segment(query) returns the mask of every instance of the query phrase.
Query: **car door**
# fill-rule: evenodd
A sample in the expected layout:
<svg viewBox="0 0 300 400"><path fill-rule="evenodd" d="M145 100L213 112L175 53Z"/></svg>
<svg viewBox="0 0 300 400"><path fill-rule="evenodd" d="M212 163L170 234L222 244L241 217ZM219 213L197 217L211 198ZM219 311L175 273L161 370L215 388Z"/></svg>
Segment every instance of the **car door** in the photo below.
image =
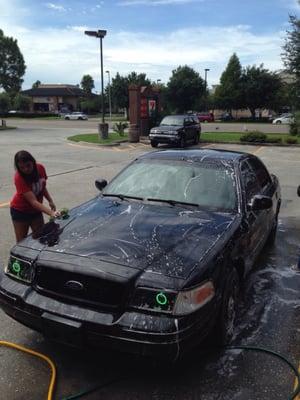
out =
<svg viewBox="0 0 300 400"><path fill-rule="evenodd" d="M241 182L244 204L244 215L242 224L244 228L243 236L242 240L243 246L242 250L244 254L246 272L248 272L258 254L265 242L266 231L265 224L267 219L266 214L266 210L252 210L249 206L254 196L259 194L263 194L263 190L256 174L249 162L249 159L244 159L240 164Z"/></svg>

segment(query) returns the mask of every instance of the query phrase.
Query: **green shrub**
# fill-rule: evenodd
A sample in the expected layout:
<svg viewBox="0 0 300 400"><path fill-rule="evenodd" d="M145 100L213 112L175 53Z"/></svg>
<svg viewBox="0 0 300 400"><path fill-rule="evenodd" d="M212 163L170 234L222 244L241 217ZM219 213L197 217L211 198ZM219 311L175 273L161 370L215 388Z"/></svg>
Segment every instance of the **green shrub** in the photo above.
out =
<svg viewBox="0 0 300 400"><path fill-rule="evenodd" d="M299 129L296 122L292 122L290 125L289 131L290 135L295 136L299 135L298 134Z"/></svg>
<svg viewBox="0 0 300 400"><path fill-rule="evenodd" d="M296 144L297 142L297 138L289 136L290 137L285 138L285 142L289 144Z"/></svg>
<svg viewBox="0 0 300 400"><path fill-rule="evenodd" d="M128 123L126 122L117 122L119 123L115 123L113 127L113 131L119 134L121 137L124 136L125 130L128 126Z"/></svg>
<svg viewBox="0 0 300 400"><path fill-rule="evenodd" d="M268 143L282 143L282 138L278 137L280 138L268 138L268 136L265 142Z"/></svg>
<svg viewBox="0 0 300 400"><path fill-rule="evenodd" d="M240 141L245 142L264 143L267 141L267 136L265 133L255 130L256 131L251 131L241 136Z"/></svg>

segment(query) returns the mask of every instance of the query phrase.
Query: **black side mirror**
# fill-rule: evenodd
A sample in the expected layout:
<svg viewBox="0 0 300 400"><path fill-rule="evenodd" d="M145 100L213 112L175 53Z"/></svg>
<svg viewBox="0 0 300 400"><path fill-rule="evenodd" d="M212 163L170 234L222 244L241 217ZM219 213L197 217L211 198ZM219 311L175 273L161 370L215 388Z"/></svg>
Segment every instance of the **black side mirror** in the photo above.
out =
<svg viewBox="0 0 300 400"><path fill-rule="evenodd" d="M299 184L297 191L298 196L300 197L300 186Z"/></svg>
<svg viewBox="0 0 300 400"><path fill-rule="evenodd" d="M249 205L251 210L255 211L258 210L266 210L272 208L273 204L272 198L262 195L255 195L252 199Z"/></svg>
<svg viewBox="0 0 300 400"><path fill-rule="evenodd" d="M95 182L95 185L98 190L101 191L107 186L107 181L104 179L99 179L98 181L98 178Z"/></svg>

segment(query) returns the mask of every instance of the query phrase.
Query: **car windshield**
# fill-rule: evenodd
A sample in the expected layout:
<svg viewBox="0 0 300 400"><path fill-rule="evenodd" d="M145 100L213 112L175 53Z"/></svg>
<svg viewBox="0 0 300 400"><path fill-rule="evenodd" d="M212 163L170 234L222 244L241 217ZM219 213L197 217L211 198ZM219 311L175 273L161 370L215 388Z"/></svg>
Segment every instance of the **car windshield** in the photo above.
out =
<svg viewBox="0 0 300 400"><path fill-rule="evenodd" d="M184 119L184 117L182 116L166 116L168 117L164 117L160 124L162 126L179 126L183 125Z"/></svg>
<svg viewBox="0 0 300 400"><path fill-rule="evenodd" d="M235 179L232 169L216 163L191 163L176 161L141 160L134 163L129 166L124 170L107 186L103 192L104 195L114 194L137 197L147 200L153 200L170 201L170 204L183 203L187 203L203 208L226 211L231 211L236 209L237 200Z"/></svg>

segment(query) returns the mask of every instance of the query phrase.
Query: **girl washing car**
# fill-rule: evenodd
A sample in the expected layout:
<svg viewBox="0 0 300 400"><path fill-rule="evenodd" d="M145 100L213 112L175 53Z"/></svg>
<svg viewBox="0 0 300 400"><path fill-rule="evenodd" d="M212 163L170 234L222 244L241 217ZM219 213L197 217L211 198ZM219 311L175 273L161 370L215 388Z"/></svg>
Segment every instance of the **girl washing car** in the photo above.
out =
<svg viewBox="0 0 300 400"><path fill-rule="evenodd" d="M14 163L16 171L14 178L14 183L16 188L16 192L11 201L10 206L10 211L15 233L17 243L26 237L30 227L33 234L41 230L44 224L43 212L51 217L60 217L60 212L56 211L56 207L46 187L47 176L46 171L43 165L36 162L35 158L28 152L23 150L16 153L14 159ZM48 200L49 207L45 206L42 201L44 197Z"/></svg>

